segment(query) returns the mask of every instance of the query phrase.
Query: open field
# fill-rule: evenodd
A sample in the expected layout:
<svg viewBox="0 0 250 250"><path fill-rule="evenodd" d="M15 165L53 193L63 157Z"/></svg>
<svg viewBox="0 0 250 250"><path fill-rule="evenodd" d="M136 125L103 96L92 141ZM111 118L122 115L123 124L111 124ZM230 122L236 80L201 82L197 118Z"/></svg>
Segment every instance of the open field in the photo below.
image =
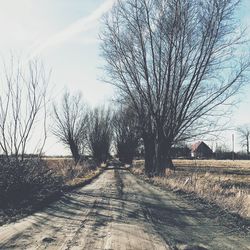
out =
<svg viewBox="0 0 250 250"><path fill-rule="evenodd" d="M236 213L246 218L250 218L250 161L203 160L173 160L174 164L176 167L176 171L167 171L165 178L155 177L151 179L155 183L169 188L176 191L180 190L189 193L193 193L199 197L216 204L230 212ZM135 161L133 171L138 174L143 174L143 161Z"/></svg>

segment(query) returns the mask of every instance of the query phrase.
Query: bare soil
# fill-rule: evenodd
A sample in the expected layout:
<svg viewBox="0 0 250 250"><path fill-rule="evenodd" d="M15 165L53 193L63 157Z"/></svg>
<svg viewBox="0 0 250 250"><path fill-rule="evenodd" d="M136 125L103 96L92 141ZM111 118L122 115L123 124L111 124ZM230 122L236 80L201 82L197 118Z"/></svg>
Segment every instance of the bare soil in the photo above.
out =
<svg viewBox="0 0 250 250"><path fill-rule="evenodd" d="M177 194L154 186L136 177L126 169L114 167L109 167L91 184L67 194L59 201L55 202L43 211L11 224L0 227L0 249L108 249L138 249L149 250L158 249L250 249L250 233L242 232L227 221L221 220L205 207L197 206Z"/></svg>

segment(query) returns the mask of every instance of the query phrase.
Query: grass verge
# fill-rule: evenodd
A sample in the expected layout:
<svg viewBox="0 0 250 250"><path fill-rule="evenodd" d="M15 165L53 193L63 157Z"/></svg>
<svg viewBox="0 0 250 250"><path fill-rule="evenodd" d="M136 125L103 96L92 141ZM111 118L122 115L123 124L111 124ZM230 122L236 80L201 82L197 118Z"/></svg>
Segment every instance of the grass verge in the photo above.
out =
<svg viewBox="0 0 250 250"><path fill-rule="evenodd" d="M134 174L155 185L168 189L183 195L194 203L197 202L206 203L211 209L215 209L219 214L223 213L225 215L230 213L243 227L246 226L249 231L250 219L250 202L249 177L249 166L245 161L244 166L240 166L239 163L234 163L234 167L230 161L230 163L215 161L196 161L176 160L174 163L176 167L176 171L166 171L166 177L158 177L148 178L144 173L144 161L134 161L131 171Z"/></svg>

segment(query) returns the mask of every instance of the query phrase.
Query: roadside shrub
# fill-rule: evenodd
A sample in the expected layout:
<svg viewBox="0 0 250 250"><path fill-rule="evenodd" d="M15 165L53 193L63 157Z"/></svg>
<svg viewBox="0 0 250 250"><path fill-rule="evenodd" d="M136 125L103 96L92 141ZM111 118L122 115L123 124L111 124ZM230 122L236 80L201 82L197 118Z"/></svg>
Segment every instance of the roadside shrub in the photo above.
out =
<svg viewBox="0 0 250 250"><path fill-rule="evenodd" d="M61 190L62 184L62 178L56 175L52 170L48 168L46 162L38 158L34 158L30 159L27 159L21 162L13 159L8 160L6 159L0 159L0 208L8 208L13 206L16 208L25 206L28 203L32 201L35 203L38 203L48 198Z"/></svg>

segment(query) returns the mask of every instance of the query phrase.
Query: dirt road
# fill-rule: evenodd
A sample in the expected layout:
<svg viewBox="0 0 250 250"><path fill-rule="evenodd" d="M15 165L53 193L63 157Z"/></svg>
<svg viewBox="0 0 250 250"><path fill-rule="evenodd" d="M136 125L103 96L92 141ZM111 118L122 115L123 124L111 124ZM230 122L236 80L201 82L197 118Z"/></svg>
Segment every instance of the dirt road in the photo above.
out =
<svg viewBox="0 0 250 250"><path fill-rule="evenodd" d="M37 213L18 222L0 227L0 249L90 249L129 249L133 250L140 249L144 250L179 249L250 249L250 235L239 235L233 228L212 218L205 209L199 209L171 192L162 190L138 179L125 169L109 168L89 185L68 194L42 212Z"/></svg>

